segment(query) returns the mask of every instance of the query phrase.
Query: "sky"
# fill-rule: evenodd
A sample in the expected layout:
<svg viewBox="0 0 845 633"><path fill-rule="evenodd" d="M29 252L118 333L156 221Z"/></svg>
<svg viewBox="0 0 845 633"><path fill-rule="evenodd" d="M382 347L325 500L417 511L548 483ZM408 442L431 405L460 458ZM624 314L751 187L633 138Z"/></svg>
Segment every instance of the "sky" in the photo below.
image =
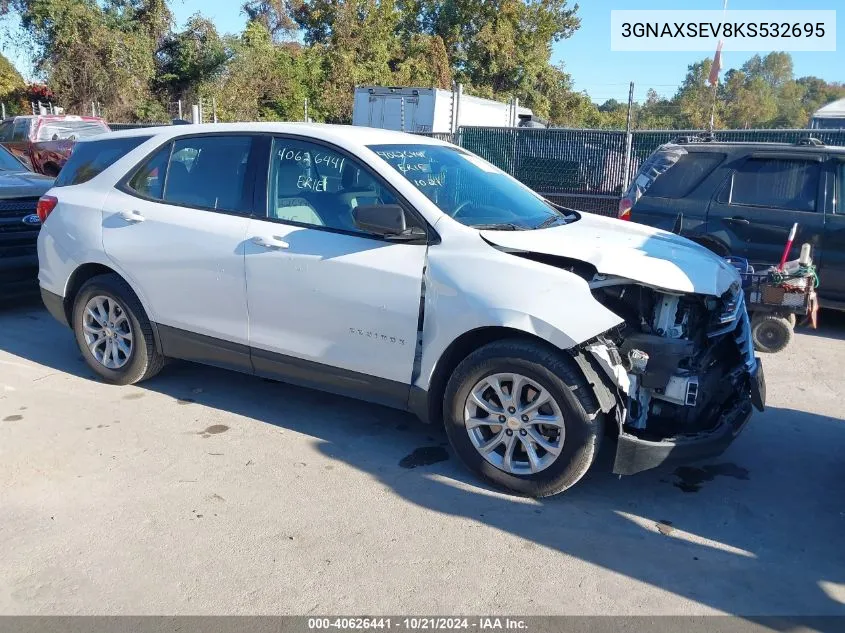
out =
<svg viewBox="0 0 845 633"><path fill-rule="evenodd" d="M722 0L581 0L578 14L582 22L581 28L569 39L556 43L553 52L553 63L563 62L567 72L571 74L575 90L585 90L595 102L601 103L608 99L627 101L630 81L635 83L635 100L644 101L648 89L653 87L661 95L671 97L685 77L688 65L709 56L704 52L661 53L615 52L610 51L610 13L612 9L722 9ZM796 77L814 75L829 81L845 82L845 8L842 0L729 0L729 8L739 10L838 9L837 52L792 53ZM245 16L240 10L241 0L171 0L171 8L179 26L194 12L201 12L212 19L220 32L237 33L244 27ZM723 67L727 69L741 66L753 53L726 52L723 57ZM26 53L4 47L4 52L27 76Z"/></svg>

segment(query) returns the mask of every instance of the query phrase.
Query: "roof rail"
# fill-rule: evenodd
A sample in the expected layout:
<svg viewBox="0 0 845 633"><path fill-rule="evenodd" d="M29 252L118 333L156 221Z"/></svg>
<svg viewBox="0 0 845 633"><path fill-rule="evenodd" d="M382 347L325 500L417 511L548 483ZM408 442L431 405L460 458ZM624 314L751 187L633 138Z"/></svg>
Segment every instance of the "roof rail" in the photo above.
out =
<svg viewBox="0 0 845 633"><path fill-rule="evenodd" d="M794 144L798 146L815 147L824 147L825 143L819 139L812 137L806 137L799 140Z"/></svg>
<svg viewBox="0 0 845 633"><path fill-rule="evenodd" d="M712 142L715 140L712 132L702 132L696 135L681 135L671 142L678 145L708 142Z"/></svg>

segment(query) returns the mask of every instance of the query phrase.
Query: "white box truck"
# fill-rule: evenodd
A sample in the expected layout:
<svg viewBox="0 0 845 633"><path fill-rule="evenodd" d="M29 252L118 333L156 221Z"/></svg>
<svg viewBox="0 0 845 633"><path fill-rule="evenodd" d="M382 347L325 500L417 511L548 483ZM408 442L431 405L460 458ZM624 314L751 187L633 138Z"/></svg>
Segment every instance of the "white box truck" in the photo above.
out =
<svg viewBox="0 0 845 633"><path fill-rule="evenodd" d="M518 125L520 115L529 116L533 114L530 109L519 107L518 102L506 103L465 95L460 87L454 91L433 88L364 86L355 89L353 109L353 125L410 132L450 133L462 126L514 127Z"/></svg>

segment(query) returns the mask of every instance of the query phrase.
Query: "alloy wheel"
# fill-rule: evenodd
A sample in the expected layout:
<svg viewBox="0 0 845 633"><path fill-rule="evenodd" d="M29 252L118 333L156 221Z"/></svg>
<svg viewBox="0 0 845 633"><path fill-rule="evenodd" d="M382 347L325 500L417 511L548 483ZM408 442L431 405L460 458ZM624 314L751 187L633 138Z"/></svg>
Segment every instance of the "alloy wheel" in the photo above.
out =
<svg viewBox="0 0 845 633"><path fill-rule="evenodd" d="M112 370L119 370L127 364L131 357L133 346L133 334L128 315L122 305L112 297L100 295L92 298L88 301L84 309L82 326L86 344L92 356L105 367Z"/></svg>
<svg viewBox="0 0 845 633"><path fill-rule="evenodd" d="M551 466L560 454L564 443L565 429L560 407L548 390L535 380L516 373L501 373L487 376L476 383L467 398L464 409L464 422L471 441L481 456L490 463L501 470L516 475L529 475L537 473Z"/></svg>

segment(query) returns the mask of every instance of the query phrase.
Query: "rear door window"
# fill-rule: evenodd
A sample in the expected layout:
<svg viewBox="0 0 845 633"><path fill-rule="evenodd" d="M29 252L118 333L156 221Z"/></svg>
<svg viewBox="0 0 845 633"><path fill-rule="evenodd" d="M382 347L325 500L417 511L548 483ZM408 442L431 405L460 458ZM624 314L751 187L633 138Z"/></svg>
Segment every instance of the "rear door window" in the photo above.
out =
<svg viewBox="0 0 845 633"><path fill-rule="evenodd" d="M75 185L87 182L101 173L110 166L149 139L151 136L134 136L114 139L89 141L81 143L75 145L70 158L61 170L54 186L58 187Z"/></svg>
<svg viewBox="0 0 845 633"><path fill-rule="evenodd" d="M147 160L132 176L126 184L128 188L142 197L160 201L163 194L168 162L170 158L173 143L168 143Z"/></svg>
<svg viewBox="0 0 845 633"><path fill-rule="evenodd" d="M735 206L751 206L810 212L816 211L822 162L808 160L776 158L751 158L737 169L730 184L729 204Z"/></svg>
<svg viewBox="0 0 845 633"><path fill-rule="evenodd" d="M167 173L163 196L164 202L179 205L239 213L250 214L253 206L251 180L247 176L249 159L254 138L247 136L228 136L206 136L183 139L174 142Z"/></svg>

